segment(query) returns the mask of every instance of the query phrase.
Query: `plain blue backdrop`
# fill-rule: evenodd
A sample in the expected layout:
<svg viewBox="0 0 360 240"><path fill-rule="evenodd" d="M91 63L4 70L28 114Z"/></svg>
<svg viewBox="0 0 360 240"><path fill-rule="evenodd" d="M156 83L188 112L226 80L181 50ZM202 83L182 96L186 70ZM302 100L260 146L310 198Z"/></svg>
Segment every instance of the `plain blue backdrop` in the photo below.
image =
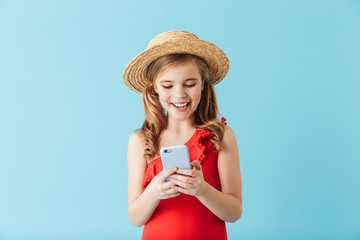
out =
<svg viewBox="0 0 360 240"><path fill-rule="evenodd" d="M352 0L256 1L129 1L0 1L0 240L69 239L109 240L118 239L140 239L142 230L130 224L127 217L127 171L126 154L129 135L142 124L144 117L140 95L129 90L122 82L122 72L129 61L142 50L155 35L168 30L187 30L221 47L230 58L230 70L225 80L216 86L220 110L236 133L239 146L243 189L243 216L238 222L227 224L229 239L360 239L360 43L360 1Z"/></svg>

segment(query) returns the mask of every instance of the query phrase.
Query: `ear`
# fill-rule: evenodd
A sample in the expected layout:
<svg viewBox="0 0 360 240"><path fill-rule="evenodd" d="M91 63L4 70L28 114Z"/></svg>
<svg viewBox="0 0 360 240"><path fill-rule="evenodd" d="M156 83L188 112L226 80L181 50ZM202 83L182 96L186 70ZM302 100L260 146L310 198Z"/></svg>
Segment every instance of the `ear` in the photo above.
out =
<svg viewBox="0 0 360 240"><path fill-rule="evenodd" d="M202 86L201 91L205 90L204 89L204 80L202 80Z"/></svg>

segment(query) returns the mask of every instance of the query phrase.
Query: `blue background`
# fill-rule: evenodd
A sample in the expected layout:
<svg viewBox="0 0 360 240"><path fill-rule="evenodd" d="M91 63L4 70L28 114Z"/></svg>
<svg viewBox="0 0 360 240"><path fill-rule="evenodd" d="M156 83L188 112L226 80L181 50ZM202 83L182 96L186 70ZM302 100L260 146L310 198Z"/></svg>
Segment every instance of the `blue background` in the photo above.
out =
<svg viewBox="0 0 360 240"><path fill-rule="evenodd" d="M129 91L122 81L122 72L129 61L142 50L155 35L168 30L187 30L208 41L215 43L227 53L231 63L229 74L216 88L221 115L227 117L229 125L235 130L239 144L243 185L243 216L238 222L227 224L229 239L360 239L360 104L360 1L322 0L286 1L159 1L36 1L0 1L0 239L12 240L45 239L140 239L142 230L130 224L127 217L127 173L126 154L129 135L142 124L144 118L140 94Z"/></svg>

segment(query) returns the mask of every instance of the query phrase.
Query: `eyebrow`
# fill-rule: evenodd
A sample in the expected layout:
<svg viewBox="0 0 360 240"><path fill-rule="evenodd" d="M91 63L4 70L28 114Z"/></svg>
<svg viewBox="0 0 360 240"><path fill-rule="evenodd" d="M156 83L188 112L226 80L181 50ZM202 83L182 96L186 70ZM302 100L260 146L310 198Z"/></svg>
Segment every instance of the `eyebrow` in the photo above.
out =
<svg viewBox="0 0 360 240"><path fill-rule="evenodd" d="M163 83L171 83L175 81L171 80L161 80L158 82ZM197 78L189 78L184 80L185 82L190 81L195 81L199 79Z"/></svg>

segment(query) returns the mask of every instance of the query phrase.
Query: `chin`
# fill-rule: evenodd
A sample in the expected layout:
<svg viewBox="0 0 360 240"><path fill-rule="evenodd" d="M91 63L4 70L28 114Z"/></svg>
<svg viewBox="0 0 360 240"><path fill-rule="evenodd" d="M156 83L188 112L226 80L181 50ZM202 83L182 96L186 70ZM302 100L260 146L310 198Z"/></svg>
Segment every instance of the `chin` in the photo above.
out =
<svg viewBox="0 0 360 240"><path fill-rule="evenodd" d="M194 115L194 113L190 114L183 115L182 113L182 115L176 114L171 114L170 112L170 117L175 120L178 121L182 121L192 119L192 118Z"/></svg>

